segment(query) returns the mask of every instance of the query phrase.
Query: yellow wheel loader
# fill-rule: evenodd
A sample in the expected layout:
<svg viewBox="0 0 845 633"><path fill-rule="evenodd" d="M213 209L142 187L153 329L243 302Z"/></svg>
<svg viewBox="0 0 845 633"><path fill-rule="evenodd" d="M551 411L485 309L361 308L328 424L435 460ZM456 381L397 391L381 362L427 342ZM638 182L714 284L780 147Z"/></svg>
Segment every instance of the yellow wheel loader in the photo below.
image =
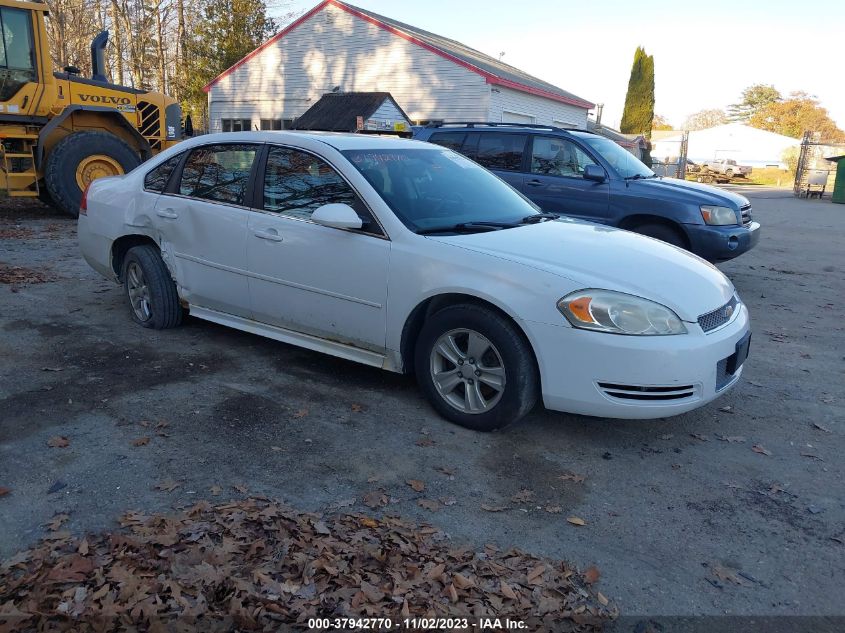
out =
<svg viewBox="0 0 845 633"><path fill-rule="evenodd" d="M83 78L75 67L66 67L63 72L53 72L45 22L49 7L44 3L16 0L0 0L0 171L0 187L11 197L38 197L77 217L82 194L87 184L96 178L126 173L151 156L181 140L183 134L180 105L175 100L163 94L109 83L105 75L104 50L108 40L108 31L101 32L91 44L92 78Z"/></svg>

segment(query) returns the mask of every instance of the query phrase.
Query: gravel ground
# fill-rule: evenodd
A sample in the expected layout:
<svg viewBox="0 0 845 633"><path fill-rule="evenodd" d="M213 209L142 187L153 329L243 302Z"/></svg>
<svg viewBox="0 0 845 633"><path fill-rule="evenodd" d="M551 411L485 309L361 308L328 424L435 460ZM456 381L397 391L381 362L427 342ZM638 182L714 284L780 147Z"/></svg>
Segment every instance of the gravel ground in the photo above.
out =
<svg viewBox="0 0 845 633"><path fill-rule="evenodd" d="M780 190L748 188L764 233L758 249L721 266L750 308L755 336L742 384L716 403L676 418L654 421L621 421L586 418L538 410L514 427L488 436L467 431L440 420L418 394L413 380L192 319L176 330L153 332L132 325L119 288L91 271L78 254L74 223L45 208L0 205L0 280L13 274L18 284L0 283L0 484L12 491L0 498L0 557L34 544L55 512L69 513L68 528L75 533L113 528L124 510L159 511L202 498L225 499L249 493L276 497L304 510L384 512L438 525L460 543L481 547L487 542L599 567L598 586L627 615L845 615L842 588L845 584L845 320L845 205L794 199ZM381 490L388 505L373 511L362 504L366 495ZM65 448L47 446L57 435L69 440ZM405 483L410 478L425 483L420 493ZM39 283L21 284L33 270ZM567 523L575 515L587 525Z"/></svg>

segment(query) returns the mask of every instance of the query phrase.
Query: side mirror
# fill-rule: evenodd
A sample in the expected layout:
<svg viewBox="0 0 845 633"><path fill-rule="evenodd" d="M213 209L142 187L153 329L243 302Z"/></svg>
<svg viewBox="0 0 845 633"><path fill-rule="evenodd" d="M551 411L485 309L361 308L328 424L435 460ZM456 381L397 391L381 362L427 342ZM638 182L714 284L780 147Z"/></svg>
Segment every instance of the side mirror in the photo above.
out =
<svg viewBox="0 0 845 633"><path fill-rule="evenodd" d="M584 167L583 177L584 179L593 181L599 183L606 181L606 175L604 169L600 165L594 164L589 164Z"/></svg>
<svg viewBox="0 0 845 633"><path fill-rule="evenodd" d="M185 119L184 126L184 136L189 137L194 137L194 130L192 122L191 114L187 114Z"/></svg>
<svg viewBox="0 0 845 633"><path fill-rule="evenodd" d="M343 203L329 203L318 208L311 214L311 220L318 224L329 227L343 229L362 229L363 223L361 219L351 206Z"/></svg>

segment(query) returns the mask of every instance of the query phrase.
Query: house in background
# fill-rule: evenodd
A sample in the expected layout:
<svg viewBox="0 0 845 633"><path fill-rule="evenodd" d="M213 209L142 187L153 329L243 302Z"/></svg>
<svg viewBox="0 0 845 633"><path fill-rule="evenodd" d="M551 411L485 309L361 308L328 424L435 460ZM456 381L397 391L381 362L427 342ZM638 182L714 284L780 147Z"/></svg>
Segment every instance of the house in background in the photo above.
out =
<svg viewBox="0 0 845 633"><path fill-rule="evenodd" d="M373 133L394 133L411 136L411 121L388 92L355 92L353 93L328 93L324 95L301 116L297 118L293 125L293 129L306 130Z"/></svg>
<svg viewBox="0 0 845 633"><path fill-rule="evenodd" d="M697 163L714 159L732 159L743 165L755 167L770 167L786 168L783 156L785 150L800 146L800 140L738 123L731 123L700 130L689 131L687 158ZM672 159L678 156L681 140L681 131L673 135L664 132L658 135L653 132L651 156L659 160Z"/></svg>
<svg viewBox="0 0 845 633"><path fill-rule="evenodd" d="M327 92L390 92L414 124L432 121L488 121L543 124L586 129L588 112L595 104L460 43L337 0L323 1L205 86L208 95L210 131L287 128Z"/></svg>

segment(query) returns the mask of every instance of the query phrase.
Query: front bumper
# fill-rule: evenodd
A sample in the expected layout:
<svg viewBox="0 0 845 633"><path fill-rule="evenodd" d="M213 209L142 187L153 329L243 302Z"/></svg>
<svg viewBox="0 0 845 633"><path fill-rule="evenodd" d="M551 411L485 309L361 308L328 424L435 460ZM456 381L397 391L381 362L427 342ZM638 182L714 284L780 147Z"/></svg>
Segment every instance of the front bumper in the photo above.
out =
<svg viewBox="0 0 845 633"><path fill-rule="evenodd" d="M722 261L734 258L756 246L760 238L760 223L753 221L746 225L716 226L693 224L684 225L690 241L690 250L701 257L710 261Z"/></svg>
<svg viewBox="0 0 845 633"><path fill-rule="evenodd" d="M743 303L741 308L726 325L705 334L697 324L686 323L689 334L673 336L626 336L581 330L564 325L551 325L528 321L520 322L534 347L540 370L543 401L548 409L592 416L629 419L648 419L672 416L695 409L721 396L736 384L742 372L742 365L731 375L724 375L725 360L734 354L738 343L750 329L749 314Z"/></svg>

